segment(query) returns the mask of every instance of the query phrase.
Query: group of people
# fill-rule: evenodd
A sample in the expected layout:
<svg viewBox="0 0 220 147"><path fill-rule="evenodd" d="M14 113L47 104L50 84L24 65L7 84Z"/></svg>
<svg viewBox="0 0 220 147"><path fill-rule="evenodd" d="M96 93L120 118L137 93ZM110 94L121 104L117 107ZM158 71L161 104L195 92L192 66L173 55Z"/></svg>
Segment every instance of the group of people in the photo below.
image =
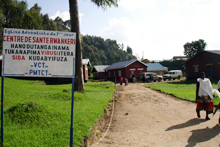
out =
<svg viewBox="0 0 220 147"><path fill-rule="evenodd" d="M123 85L123 80L125 84L126 87L128 84L128 79L126 78L123 79L123 77L119 77L120 86L121 85Z"/></svg>
<svg viewBox="0 0 220 147"><path fill-rule="evenodd" d="M213 113L214 108L214 104L212 100L215 94L216 93L220 99L220 81L219 81L216 89L213 89L211 82L208 78L205 78L205 73L203 72L201 72L200 78L197 79L196 91L196 95L197 107L196 106L197 117L200 118L200 112L201 110L205 110L206 111L206 115L205 119L207 120L211 120L210 119L208 115L212 113ZM216 110L215 111L220 108L220 103L216 108ZM219 125L220 123L220 114L219 116Z"/></svg>

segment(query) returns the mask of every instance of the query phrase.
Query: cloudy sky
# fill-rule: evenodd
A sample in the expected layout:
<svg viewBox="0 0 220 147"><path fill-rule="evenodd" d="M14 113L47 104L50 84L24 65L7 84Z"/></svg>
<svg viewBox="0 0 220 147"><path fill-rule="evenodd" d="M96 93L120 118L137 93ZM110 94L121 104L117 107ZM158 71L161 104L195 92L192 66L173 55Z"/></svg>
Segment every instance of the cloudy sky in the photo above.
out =
<svg viewBox="0 0 220 147"><path fill-rule="evenodd" d="M219 8L220 4L220 0L134 0L120 0L118 8L113 7L109 8L105 11L101 8L99 8L89 0L78 0L79 4L80 22L80 30L82 34L87 35L99 36L105 39L110 39L115 40L119 43L123 43L125 46L124 51L127 45L131 47L134 55L141 59L143 57L150 60L159 60L170 59L174 56L183 56L184 49L183 46L186 42L190 42L201 39L204 39L207 44L206 50L220 50L220 22L219 18L220 10ZM41 13L48 14L50 18L54 19L58 16L65 20L69 19L69 0L38 0L37 3L42 9ZM27 0L28 8L30 8L37 2L32 0Z"/></svg>

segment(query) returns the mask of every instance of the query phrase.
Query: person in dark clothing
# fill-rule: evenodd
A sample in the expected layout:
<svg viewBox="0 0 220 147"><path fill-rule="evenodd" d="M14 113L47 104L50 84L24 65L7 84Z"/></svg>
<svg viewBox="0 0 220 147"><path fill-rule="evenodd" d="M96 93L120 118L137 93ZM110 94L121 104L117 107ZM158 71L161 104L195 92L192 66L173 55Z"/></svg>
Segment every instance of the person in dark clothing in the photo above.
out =
<svg viewBox="0 0 220 147"><path fill-rule="evenodd" d="M134 73L132 76L132 82L135 83L136 81L136 77Z"/></svg>
<svg viewBox="0 0 220 147"><path fill-rule="evenodd" d="M153 81L153 76L154 75L150 74L150 79L152 83Z"/></svg>

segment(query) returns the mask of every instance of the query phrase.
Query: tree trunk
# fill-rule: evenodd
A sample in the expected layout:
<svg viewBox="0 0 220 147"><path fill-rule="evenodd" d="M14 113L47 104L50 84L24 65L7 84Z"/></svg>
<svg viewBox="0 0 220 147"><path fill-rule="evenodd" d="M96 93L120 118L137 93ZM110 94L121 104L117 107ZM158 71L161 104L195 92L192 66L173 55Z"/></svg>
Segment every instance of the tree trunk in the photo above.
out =
<svg viewBox="0 0 220 147"><path fill-rule="evenodd" d="M73 90L78 91L84 92L84 84L83 73L82 56L82 52L80 36L79 18L78 7L78 0L69 0L70 12L70 16L71 32L76 32L76 44L75 61L75 89Z"/></svg>

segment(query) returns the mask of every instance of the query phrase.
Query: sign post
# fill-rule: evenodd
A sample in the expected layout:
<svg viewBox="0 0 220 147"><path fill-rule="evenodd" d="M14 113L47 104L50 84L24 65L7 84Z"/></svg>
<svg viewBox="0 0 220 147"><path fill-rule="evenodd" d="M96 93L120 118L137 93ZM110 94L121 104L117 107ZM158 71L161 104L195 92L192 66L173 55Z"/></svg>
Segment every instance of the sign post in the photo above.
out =
<svg viewBox="0 0 220 147"><path fill-rule="evenodd" d="M72 78L72 97L71 110L71 120L70 133L70 147L74 146L73 145L73 116L74 102L74 84L75 78Z"/></svg>
<svg viewBox="0 0 220 147"><path fill-rule="evenodd" d="M1 83L2 87L1 85L1 146L3 147L4 145L4 121L3 117L4 119L4 114L3 109L4 111L3 107L4 109L3 105L4 107L3 103L4 105L4 76L2 76Z"/></svg>
<svg viewBox="0 0 220 147"><path fill-rule="evenodd" d="M71 117L71 130L72 128L73 111L74 99L74 94L75 60L75 51L76 33L70 32L49 31L43 30L34 30L20 29L4 28L3 35L3 45L2 76L1 111L2 112L1 125L1 140L3 145L4 134L3 119L3 106L4 84L4 76L27 77L62 78L72 78L72 94Z"/></svg>

